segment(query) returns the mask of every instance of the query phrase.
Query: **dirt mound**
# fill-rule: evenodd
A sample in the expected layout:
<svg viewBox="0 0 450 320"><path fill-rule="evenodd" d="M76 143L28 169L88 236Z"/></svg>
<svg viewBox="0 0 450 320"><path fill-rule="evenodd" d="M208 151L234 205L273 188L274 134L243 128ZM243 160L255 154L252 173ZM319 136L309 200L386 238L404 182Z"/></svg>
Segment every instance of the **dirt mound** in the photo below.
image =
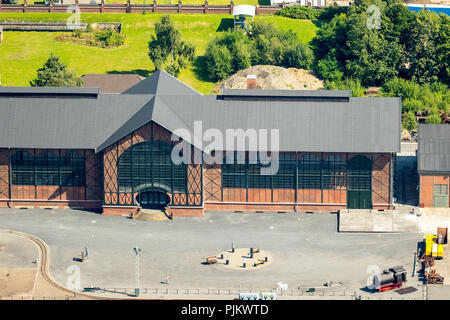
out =
<svg viewBox="0 0 450 320"><path fill-rule="evenodd" d="M275 90L315 90L323 88L323 81L314 76L311 72L303 69L289 68L267 65L257 65L240 71L218 84L213 93L219 93L223 89L247 89L247 75L256 75L256 89Z"/></svg>

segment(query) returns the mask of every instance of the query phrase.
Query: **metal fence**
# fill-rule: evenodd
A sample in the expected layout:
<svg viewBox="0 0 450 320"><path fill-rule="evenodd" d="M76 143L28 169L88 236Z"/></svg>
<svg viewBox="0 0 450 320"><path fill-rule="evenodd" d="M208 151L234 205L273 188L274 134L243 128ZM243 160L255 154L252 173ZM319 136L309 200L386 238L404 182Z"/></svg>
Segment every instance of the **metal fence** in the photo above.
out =
<svg viewBox="0 0 450 320"><path fill-rule="evenodd" d="M129 1L117 4L106 4L102 1L97 4L80 4L75 0L75 5L71 4L54 4L51 2L48 4L28 4L28 0L24 0L23 4L0 4L0 12L5 13L33 12L38 13L50 12L61 13L74 13L76 5L79 13L141 13L146 12L177 13L231 14L233 10L234 4L231 0L230 5L209 5L207 1L203 4L196 5L188 4L183 4L181 0L176 4L159 4L155 1L148 1L148 4L133 4ZM272 5L256 5L256 15L269 14L273 14L278 10L287 6L285 3ZM313 2L312 7L326 7L326 1L324 3L311 0Z"/></svg>

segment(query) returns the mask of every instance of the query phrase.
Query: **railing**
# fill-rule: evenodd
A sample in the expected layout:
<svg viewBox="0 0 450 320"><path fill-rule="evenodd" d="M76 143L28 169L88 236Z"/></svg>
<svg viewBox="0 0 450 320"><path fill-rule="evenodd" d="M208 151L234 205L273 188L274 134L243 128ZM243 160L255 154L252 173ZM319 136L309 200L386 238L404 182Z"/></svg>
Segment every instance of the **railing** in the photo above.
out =
<svg viewBox="0 0 450 320"><path fill-rule="evenodd" d="M152 295L158 295L158 297L172 295L181 295L185 298L195 299L198 296L209 296L213 299L218 297L233 299L237 298L240 293L269 294L276 294L276 299L285 298L293 298L302 299L306 297L332 299L333 297L339 299L362 300L423 300L427 298L423 296L421 297L414 296L410 297L381 295L373 296L358 295L356 291L324 289L312 291L294 289L281 291L276 289L259 290L255 289L219 289L197 288L140 288L140 298L152 298ZM131 298L135 296L135 288L123 288L118 287L114 288L100 288L96 290L89 290L89 293L93 293L98 298L105 294L113 294L113 296L105 296L105 298ZM9 296L7 297L0 297L0 300L64 300L79 299L75 296L42 296L38 297L22 296Z"/></svg>
<svg viewBox="0 0 450 320"><path fill-rule="evenodd" d="M42 4L28 4L27 0L22 4L0 4L0 13L13 13L28 12L41 13L45 12L66 13L73 13L76 5L80 13L135 13L150 12L173 13L192 13L215 14L231 14L233 10L234 4L232 0L229 5L209 5L207 1L200 5L184 4L180 1L176 4L159 4L155 1L145 4L131 4L130 0L125 3L119 4L105 4L103 0L98 4L80 4L75 0L75 6L70 4L64 4L62 0L60 4L54 4L51 1L48 5ZM272 5L256 5L256 15L273 14L278 10L287 6L284 2L282 4ZM317 8L326 6L326 0L309 0L308 4Z"/></svg>

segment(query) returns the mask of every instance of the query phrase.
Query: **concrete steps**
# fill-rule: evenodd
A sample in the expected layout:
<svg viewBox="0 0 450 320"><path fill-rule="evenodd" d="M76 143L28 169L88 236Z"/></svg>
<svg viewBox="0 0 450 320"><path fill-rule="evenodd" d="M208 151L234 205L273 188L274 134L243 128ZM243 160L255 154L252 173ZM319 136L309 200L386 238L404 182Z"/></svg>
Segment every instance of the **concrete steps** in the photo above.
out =
<svg viewBox="0 0 450 320"><path fill-rule="evenodd" d="M164 221L169 219L163 211L155 209L142 209L139 214L138 214L132 218L144 221Z"/></svg>

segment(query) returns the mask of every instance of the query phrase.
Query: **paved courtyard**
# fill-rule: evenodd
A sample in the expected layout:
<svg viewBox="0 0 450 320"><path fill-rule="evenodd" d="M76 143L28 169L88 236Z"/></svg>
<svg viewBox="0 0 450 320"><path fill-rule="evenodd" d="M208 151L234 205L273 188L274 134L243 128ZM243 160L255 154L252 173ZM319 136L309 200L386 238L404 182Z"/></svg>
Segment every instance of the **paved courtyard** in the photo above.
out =
<svg viewBox="0 0 450 320"><path fill-rule="evenodd" d="M47 242L51 250L50 271L55 280L66 286L70 274L65 271L72 265L78 265L81 270L81 287L96 286L104 288L135 288L135 257L133 247L138 246L142 248L140 263L140 284L142 288L243 289L275 289L278 282L288 283L289 288L322 286L326 281L343 282L346 291L376 298L381 294L370 294L363 289L369 276L366 269L374 264L382 269L402 264L408 272L408 283L419 290L403 297L422 298L422 290L416 277L412 279L413 253L422 237L421 233L383 234L338 233L336 215L327 213L306 214L302 213L253 213L211 212L200 218L180 218L159 222L152 222L133 220L124 217L104 216L91 212L66 209L45 210L41 209L0 209L0 228L21 231L35 235ZM233 241L237 248L258 248L270 252L273 260L271 264L253 271L242 271L218 265L202 265L205 258L230 248ZM90 255L84 263L74 262L73 258L78 256L86 245ZM381 295L399 297L395 291ZM163 284L168 273L169 284Z"/></svg>

